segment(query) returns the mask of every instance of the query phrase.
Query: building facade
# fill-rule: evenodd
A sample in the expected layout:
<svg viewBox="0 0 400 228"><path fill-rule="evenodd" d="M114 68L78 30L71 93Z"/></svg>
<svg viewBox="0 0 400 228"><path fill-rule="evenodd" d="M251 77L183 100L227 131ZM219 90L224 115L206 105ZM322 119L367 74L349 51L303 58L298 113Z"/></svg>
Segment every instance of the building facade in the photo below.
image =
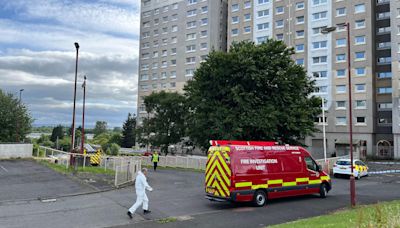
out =
<svg viewBox="0 0 400 228"><path fill-rule="evenodd" d="M219 50L226 51L226 34L227 1L199 0L142 0L141 5L140 47L139 62L138 105L139 124L147 114L143 102L143 97L160 90L182 92L185 83L193 77L194 71L206 57L210 50Z"/></svg>
<svg viewBox="0 0 400 228"><path fill-rule="evenodd" d="M310 78L314 79L316 87L314 95L324 98L325 119L319 118L314 122L321 132L324 123L326 130L327 156L348 154L351 143L361 156L369 155L385 158L400 157L400 80L400 67L399 63L400 47L400 1L378 0L218 0L142 0L138 100L138 112L139 120L146 115L143 97L154 91L164 90L181 92L187 80L191 79L194 71L211 49L226 51L233 42L250 40L260 44L270 38L281 40L297 52L292 56L296 63L304 66ZM353 142L349 142L349 107L347 53L347 29L350 29L352 100ZM316 157L323 158L323 137L322 132L307 138L304 142ZM336 30L327 34L322 34L323 28L336 26ZM343 26L348 22L350 27Z"/></svg>
<svg viewBox="0 0 400 228"><path fill-rule="evenodd" d="M353 144L355 149L362 156L371 155L385 158L400 157L399 69L400 21L398 17L400 12L400 2L384 0L245 0L228 0L228 46L234 42L249 40L260 43L269 38L281 40L295 49L296 53L293 57L297 64L304 65L311 79L315 80L316 88L314 95L323 97L325 101L324 107L326 114L325 121L321 117L316 120L316 125L321 132L323 123L326 129L327 156L347 154L350 148L349 135L349 115L347 49L347 29L345 23L350 22L350 41L351 51L350 56L351 62L353 126ZM323 133L316 133L313 137L309 137L304 141L316 157L323 158ZM336 31L325 34L321 32L324 28L336 26Z"/></svg>

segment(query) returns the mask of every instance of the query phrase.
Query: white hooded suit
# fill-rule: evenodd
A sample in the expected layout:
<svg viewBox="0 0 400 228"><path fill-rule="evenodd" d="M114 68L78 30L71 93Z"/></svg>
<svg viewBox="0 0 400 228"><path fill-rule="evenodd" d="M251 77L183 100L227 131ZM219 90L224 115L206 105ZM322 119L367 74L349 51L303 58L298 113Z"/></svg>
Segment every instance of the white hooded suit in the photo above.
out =
<svg viewBox="0 0 400 228"><path fill-rule="evenodd" d="M137 198L135 203L129 210L133 215L137 209L138 208L139 208L141 204L143 204L143 208L144 210L148 210L148 202L149 202L148 198L146 194L146 189L150 191L154 190L152 188L147 182L146 176L140 171L139 171L136 178L135 182L135 186Z"/></svg>

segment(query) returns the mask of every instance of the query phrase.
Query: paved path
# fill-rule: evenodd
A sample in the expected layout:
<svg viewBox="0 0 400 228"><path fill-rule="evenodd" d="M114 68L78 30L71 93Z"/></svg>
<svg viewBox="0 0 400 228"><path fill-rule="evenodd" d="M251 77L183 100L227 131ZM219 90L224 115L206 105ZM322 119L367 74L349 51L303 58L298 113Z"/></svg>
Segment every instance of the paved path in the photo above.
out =
<svg viewBox="0 0 400 228"><path fill-rule="evenodd" d="M135 215L133 220L129 219L126 214L127 209L134 203L135 197L133 186L108 192L70 197L58 198L56 202L44 203L36 200L30 201L18 201L0 203L0 227L82 227L86 228L95 227L189 227L256 227L280 223L307 217L324 214L348 206L349 202L349 179L333 179L333 188L327 199L321 199L316 196L309 196L276 200L270 201L266 207L260 208L255 208L245 204L237 204L210 202L204 198L203 184L204 178L202 173L170 170L159 170L157 173L150 172L148 180L154 191L148 194L150 201L151 216L143 216L141 211ZM400 199L400 174L384 174L371 176L357 181L357 202L362 203L372 203L384 200ZM168 217L177 217L183 221L160 224L155 220Z"/></svg>

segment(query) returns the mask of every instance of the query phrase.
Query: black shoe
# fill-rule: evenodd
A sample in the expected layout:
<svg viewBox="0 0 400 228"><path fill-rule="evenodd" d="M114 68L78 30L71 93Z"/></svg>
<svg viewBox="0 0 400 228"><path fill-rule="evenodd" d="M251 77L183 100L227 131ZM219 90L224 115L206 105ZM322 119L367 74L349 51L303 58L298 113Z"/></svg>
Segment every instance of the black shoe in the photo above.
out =
<svg viewBox="0 0 400 228"><path fill-rule="evenodd" d="M143 210L144 214L152 213L151 212L150 210L144 210L144 212Z"/></svg>
<svg viewBox="0 0 400 228"><path fill-rule="evenodd" d="M129 211L128 210L127 214L130 218L131 220L133 218L132 213Z"/></svg>

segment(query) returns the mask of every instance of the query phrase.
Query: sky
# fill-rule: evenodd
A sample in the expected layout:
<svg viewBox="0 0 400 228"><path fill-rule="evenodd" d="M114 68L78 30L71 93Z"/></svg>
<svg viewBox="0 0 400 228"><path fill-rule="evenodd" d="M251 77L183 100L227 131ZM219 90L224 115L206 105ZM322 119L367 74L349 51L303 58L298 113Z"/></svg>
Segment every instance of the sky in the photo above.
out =
<svg viewBox="0 0 400 228"><path fill-rule="evenodd" d="M58 124L67 125L72 124L72 115L76 51L74 44L76 41L80 44L78 71L76 125L81 125L83 92L82 88L83 76L87 75L85 123L89 127L94 126L96 121L106 121L109 127L121 126L129 113L136 113L138 55L140 19L139 0L0 0L0 89L19 97L19 89L25 89L22 93L22 101L28 108L34 120L34 126L48 125L53 126Z"/></svg>

